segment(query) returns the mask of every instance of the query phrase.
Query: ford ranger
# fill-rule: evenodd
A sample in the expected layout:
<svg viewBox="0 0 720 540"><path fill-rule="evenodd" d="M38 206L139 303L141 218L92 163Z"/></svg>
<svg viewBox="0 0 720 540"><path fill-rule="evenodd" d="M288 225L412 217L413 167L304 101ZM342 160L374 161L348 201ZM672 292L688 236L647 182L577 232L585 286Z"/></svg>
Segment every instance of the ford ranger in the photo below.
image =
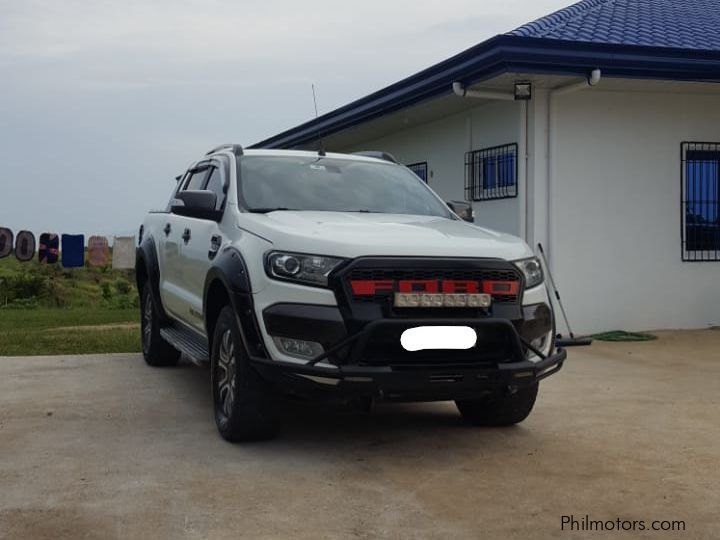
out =
<svg viewBox="0 0 720 540"><path fill-rule="evenodd" d="M347 402L454 400L463 419L474 425L506 426L523 421L534 407L540 380L560 370L567 353L555 346L554 317L541 263L521 239L473 225L470 204L444 201L423 181L385 152L337 154L322 151L244 150L240 145L224 145L212 150L180 176L165 210L149 212L140 229L136 270L141 303L142 351L150 366L173 366L182 354L196 363L209 363L215 419L220 435L232 442L273 437L278 426L277 397L284 394L310 399L336 398ZM458 327L472 333L472 341L459 347L453 342L422 347L406 346L408 332L453 336Z"/></svg>

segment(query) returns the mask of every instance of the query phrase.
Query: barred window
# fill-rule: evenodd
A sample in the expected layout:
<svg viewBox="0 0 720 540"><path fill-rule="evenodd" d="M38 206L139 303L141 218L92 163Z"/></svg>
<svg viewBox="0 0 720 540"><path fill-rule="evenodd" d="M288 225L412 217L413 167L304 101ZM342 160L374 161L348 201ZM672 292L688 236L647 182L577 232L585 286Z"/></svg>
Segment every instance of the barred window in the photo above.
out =
<svg viewBox="0 0 720 540"><path fill-rule="evenodd" d="M681 151L682 166L681 173L682 205L681 209L682 221L682 257L684 261L720 261L720 143L709 143L687 142L682 144Z"/></svg>
<svg viewBox="0 0 720 540"><path fill-rule="evenodd" d="M427 184L428 181L428 166L427 162L420 162L416 163L405 165Z"/></svg>
<svg viewBox="0 0 720 540"><path fill-rule="evenodd" d="M514 143L469 152L465 153L465 198L469 201L479 201L517 197L517 159L518 145Z"/></svg>

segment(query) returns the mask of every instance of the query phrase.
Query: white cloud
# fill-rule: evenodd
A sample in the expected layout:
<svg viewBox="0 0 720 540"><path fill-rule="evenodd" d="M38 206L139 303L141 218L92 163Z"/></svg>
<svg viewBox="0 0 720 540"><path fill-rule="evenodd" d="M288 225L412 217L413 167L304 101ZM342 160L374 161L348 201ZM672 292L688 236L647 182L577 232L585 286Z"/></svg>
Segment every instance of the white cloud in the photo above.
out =
<svg viewBox="0 0 720 540"><path fill-rule="evenodd" d="M186 162L216 142L236 141L249 144L312 117L310 82L317 84L320 112L325 112L411 74L479 42L565 5L559 0L445 0L441 2L402 2L390 0L293 2L286 0L263 1L135 0L0 0L0 69L3 73L0 106L0 154L5 170L0 187L15 186L0 199L0 219L15 227L67 229L103 232L133 228L148 206L164 205L171 179ZM74 208L88 197L94 204L81 203L82 212ZM101 194L113 193L112 205Z"/></svg>

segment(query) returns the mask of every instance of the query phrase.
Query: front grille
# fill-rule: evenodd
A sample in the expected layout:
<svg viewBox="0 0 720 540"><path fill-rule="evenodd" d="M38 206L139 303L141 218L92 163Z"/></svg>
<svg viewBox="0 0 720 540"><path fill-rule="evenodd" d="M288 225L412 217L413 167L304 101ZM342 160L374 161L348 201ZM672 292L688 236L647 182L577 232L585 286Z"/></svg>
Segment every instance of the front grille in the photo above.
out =
<svg viewBox="0 0 720 540"><path fill-rule="evenodd" d="M347 282L355 280L392 280L396 281L403 280L472 280L481 282L488 281L521 281L518 273L509 269L479 269L475 268L459 269L422 268L414 269L391 269L369 268L358 268L350 271L346 277ZM358 303L365 303L386 304L392 297L392 292L384 292L374 295L352 296L352 301ZM518 302L518 294L493 294L493 304L513 304Z"/></svg>

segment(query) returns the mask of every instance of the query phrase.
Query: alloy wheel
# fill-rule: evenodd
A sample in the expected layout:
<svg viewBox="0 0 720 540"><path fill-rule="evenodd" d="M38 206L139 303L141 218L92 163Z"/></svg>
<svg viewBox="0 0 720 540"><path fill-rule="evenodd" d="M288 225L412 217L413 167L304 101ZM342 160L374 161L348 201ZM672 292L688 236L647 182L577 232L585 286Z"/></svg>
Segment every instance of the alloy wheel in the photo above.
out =
<svg viewBox="0 0 720 540"><path fill-rule="evenodd" d="M219 348L218 364L218 391L217 396L218 404L221 408L223 413L226 417L230 417L235 397L236 359L234 342L232 336L231 330L227 329L222 335Z"/></svg>
<svg viewBox="0 0 720 540"><path fill-rule="evenodd" d="M142 341L143 349L146 353L150 347L152 332L153 312L152 301L148 296L143 310Z"/></svg>

